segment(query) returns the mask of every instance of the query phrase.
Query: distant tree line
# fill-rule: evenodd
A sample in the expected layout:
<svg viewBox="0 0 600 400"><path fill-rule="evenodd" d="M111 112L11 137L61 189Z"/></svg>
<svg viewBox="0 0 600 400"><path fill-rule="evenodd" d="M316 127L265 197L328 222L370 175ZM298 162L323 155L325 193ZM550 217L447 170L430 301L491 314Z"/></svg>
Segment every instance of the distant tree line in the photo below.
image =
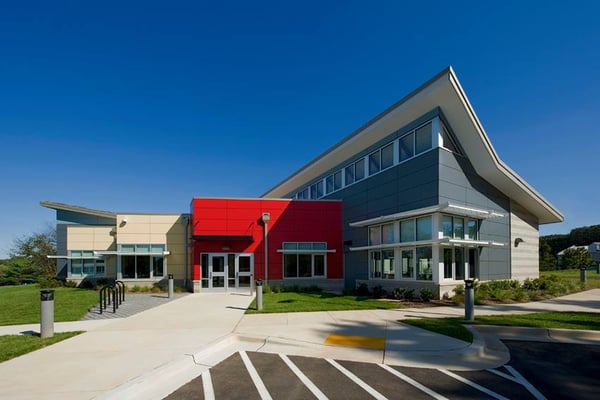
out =
<svg viewBox="0 0 600 400"><path fill-rule="evenodd" d="M9 258L5 260L0 260L0 285L13 285L32 282L40 282L51 279L55 276L55 270L56 260L47 258L48 255L56 255L56 231L51 226L44 230L15 240L12 246L9 250Z"/></svg>
<svg viewBox="0 0 600 400"><path fill-rule="evenodd" d="M558 268L557 253L574 245L579 246L588 245L594 242L600 242L600 225L594 225L592 226L580 227L572 230L567 234L557 234L542 236L540 237L539 252L539 260L540 270L553 270ZM566 252L565 257L563 257L563 266L566 268L576 268L582 266L587 266L591 264L591 257L587 251L584 252L573 249Z"/></svg>

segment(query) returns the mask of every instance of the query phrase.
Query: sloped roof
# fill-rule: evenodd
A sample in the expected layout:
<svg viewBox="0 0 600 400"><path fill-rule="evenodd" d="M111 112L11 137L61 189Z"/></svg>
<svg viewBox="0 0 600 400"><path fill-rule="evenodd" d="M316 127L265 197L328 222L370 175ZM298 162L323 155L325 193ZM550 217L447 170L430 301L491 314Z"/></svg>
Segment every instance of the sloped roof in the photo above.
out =
<svg viewBox="0 0 600 400"><path fill-rule="evenodd" d="M78 206L55 202L45 201L41 201L40 205L44 207L56 210L67 211L83 214L95 216L99 217L112 218L116 218L117 214L113 212L101 210L97 210Z"/></svg>
<svg viewBox="0 0 600 400"><path fill-rule="evenodd" d="M417 89L396 103L341 141L324 152L264 194L263 197L282 197L299 187L303 186L328 170L337 166L360 151L384 138L400 127L404 126L437 107L441 109L462 147L478 174L538 218L540 224L559 222L565 220L560 211L555 207L502 161L494 149L484 129L469 102L452 68L448 67Z"/></svg>

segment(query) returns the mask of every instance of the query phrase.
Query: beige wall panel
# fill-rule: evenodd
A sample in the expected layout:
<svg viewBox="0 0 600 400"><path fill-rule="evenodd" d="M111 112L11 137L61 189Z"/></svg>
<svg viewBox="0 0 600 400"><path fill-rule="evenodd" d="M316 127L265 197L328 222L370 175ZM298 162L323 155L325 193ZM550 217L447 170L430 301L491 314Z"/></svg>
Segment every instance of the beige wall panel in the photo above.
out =
<svg viewBox="0 0 600 400"><path fill-rule="evenodd" d="M131 233L133 234L125 233L120 233L118 236L118 244L150 244L150 236L148 233L142 234L144 233Z"/></svg>
<svg viewBox="0 0 600 400"><path fill-rule="evenodd" d="M167 243L167 238L165 234L157 234L151 233L153 234L149 234L148 237L151 243L156 244L163 244Z"/></svg>
<svg viewBox="0 0 600 400"><path fill-rule="evenodd" d="M124 226L126 226L130 224L148 224L152 221L150 221L151 216L150 215L142 214L117 214L117 225L119 225L124 218L126 218L128 223Z"/></svg>
<svg viewBox="0 0 600 400"><path fill-rule="evenodd" d="M69 226L67 230L67 250L114 250L114 237L110 234L113 228L111 227L89 227Z"/></svg>
<svg viewBox="0 0 600 400"><path fill-rule="evenodd" d="M518 203L511 201L511 257L512 279L523 280L527 278L535 278L539 277L539 232L537 219ZM523 241L515 248L515 240L520 237Z"/></svg>
<svg viewBox="0 0 600 400"><path fill-rule="evenodd" d="M128 234L141 233L149 233L150 231L150 224L140 224L128 223L123 227L119 227L118 230L118 234L122 234L124 233Z"/></svg>
<svg viewBox="0 0 600 400"><path fill-rule="evenodd" d="M178 214L176 215L151 215L150 218L150 222L153 224L167 224L172 225L177 224L182 215Z"/></svg>

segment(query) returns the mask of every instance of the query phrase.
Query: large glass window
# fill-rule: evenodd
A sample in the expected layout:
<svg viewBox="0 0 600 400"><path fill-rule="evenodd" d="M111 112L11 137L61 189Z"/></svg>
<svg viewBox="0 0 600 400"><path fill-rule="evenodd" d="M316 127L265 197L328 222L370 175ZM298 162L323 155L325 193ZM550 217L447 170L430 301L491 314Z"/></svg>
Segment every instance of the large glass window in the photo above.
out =
<svg viewBox="0 0 600 400"><path fill-rule="evenodd" d="M345 173L345 184L348 185L354 183L355 179L355 165L351 164L344 169Z"/></svg>
<svg viewBox="0 0 600 400"><path fill-rule="evenodd" d="M282 248L286 251L283 256L283 272L284 278L301 278L326 277L326 254L322 253L328 249L326 242L284 242ZM299 253L290 253L295 250ZM321 253L315 253L320 251Z"/></svg>
<svg viewBox="0 0 600 400"><path fill-rule="evenodd" d="M320 181L310 186L310 198L313 199L318 199L322 197L323 197L323 181Z"/></svg>
<svg viewBox="0 0 600 400"><path fill-rule="evenodd" d="M390 244L395 242L394 233L394 225L395 224L392 223L384 225L381 227L382 235L382 243L386 244Z"/></svg>
<svg viewBox="0 0 600 400"><path fill-rule="evenodd" d="M97 258L92 250L74 250L70 251L71 261L70 259L71 270L70 272L71 276L83 277L88 276L101 276L105 274L105 264L103 259Z"/></svg>
<svg viewBox="0 0 600 400"><path fill-rule="evenodd" d="M442 218L442 229L443 237L448 237L448 238L453 236L453 218L450 216L444 215Z"/></svg>
<svg viewBox="0 0 600 400"><path fill-rule="evenodd" d="M415 132L415 154L419 154L432 148L432 123L427 123L427 124L419 128Z"/></svg>
<svg viewBox="0 0 600 400"><path fill-rule="evenodd" d="M369 175L373 175L381 170L381 159L380 150L377 150L369 155Z"/></svg>
<svg viewBox="0 0 600 400"><path fill-rule="evenodd" d="M414 249L401 250L402 266L402 278L413 279L415 278L414 271L415 271L414 264Z"/></svg>
<svg viewBox="0 0 600 400"><path fill-rule="evenodd" d="M454 220L454 238L457 239L464 239L464 222L463 218L459 218L455 217Z"/></svg>
<svg viewBox="0 0 600 400"><path fill-rule="evenodd" d="M455 279L458 280L464 280L465 278L465 270L464 253L464 249L457 246L454 250L455 255L454 253L455 259L454 261L455 265Z"/></svg>
<svg viewBox="0 0 600 400"><path fill-rule="evenodd" d="M164 263L164 255L165 245L161 244L137 244L135 245L121 245L121 272L124 279L147 279L163 277L165 272Z"/></svg>
<svg viewBox="0 0 600 400"><path fill-rule="evenodd" d="M414 218L409 220L405 220L400 222L401 240L401 242L410 242L415 241L415 222Z"/></svg>
<svg viewBox="0 0 600 400"><path fill-rule="evenodd" d="M371 251L370 254L370 277L375 279L379 279L382 277L382 273L381 252L379 251Z"/></svg>
<svg viewBox="0 0 600 400"><path fill-rule="evenodd" d="M417 227L416 232L416 241L427 240L432 240L432 220L431 216L417 218L416 223Z"/></svg>
<svg viewBox="0 0 600 400"><path fill-rule="evenodd" d="M443 250L444 272L444 278L447 279L452 279L453 277L453 252L451 248L444 248Z"/></svg>
<svg viewBox="0 0 600 400"><path fill-rule="evenodd" d="M383 278L388 279L395 279L394 250L383 250L382 253Z"/></svg>
<svg viewBox="0 0 600 400"><path fill-rule="evenodd" d="M355 163L355 181L359 181L365 178L365 162L364 158L359 160Z"/></svg>
<svg viewBox="0 0 600 400"><path fill-rule="evenodd" d="M381 150L381 169L383 170L393 166L394 160L394 143L390 143L389 145L384 146Z"/></svg>
<svg viewBox="0 0 600 400"><path fill-rule="evenodd" d="M374 227L370 227L369 230L369 245L380 245L381 243L381 226L376 226Z"/></svg>
<svg viewBox="0 0 600 400"><path fill-rule="evenodd" d="M416 250L417 274L417 280L425 280L432 281L432 247L417 247Z"/></svg>
<svg viewBox="0 0 600 400"><path fill-rule="evenodd" d="M473 240L477 240L478 236L477 234L478 232L478 221L474 219L469 219L467 223L467 239Z"/></svg>
<svg viewBox="0 0 600 400"><path fill-rule="evenodd" d="M399 158L401 162L406 160L414 156L414 132L404 136L400 139L399 144L400 149Z"/></svg>

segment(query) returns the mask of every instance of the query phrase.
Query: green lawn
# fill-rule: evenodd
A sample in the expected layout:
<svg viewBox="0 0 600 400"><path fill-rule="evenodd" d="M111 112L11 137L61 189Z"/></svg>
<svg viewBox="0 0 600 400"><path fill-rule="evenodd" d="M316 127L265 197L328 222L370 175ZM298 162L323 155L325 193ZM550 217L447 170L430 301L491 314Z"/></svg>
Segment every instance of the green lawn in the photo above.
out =
<svg viewBox="0 0 600 400"><path fill-rule="evenodd" d="M512 314L485 316L476 316L474 324L525 327L532 327L587 330L600 330L600 313L574 312L543 312L541 313L520 314L518 315ZM423 318L421 319L412 319L400 320L399 322L405 323L472 343L472 334L462 325L466 323L462 318Z"/></svg>
<svg viewBox="0 0 600 400"><path fill-rule="evenodd" d="M22 324L39 323L40 313L40 289L39 285L21 285L19 286L6 286L0 287L0 326ZM55 288L54 302L55 322L68 321L75 321L81 319L98 301L98 293L92 290L71 288Z"/></svg>
<svg viewBox="0 0 600 400"><path fill-rule="evenodd" d="M12 335L0 336L0 362L2 362L56 343L82 333L81 331L76 331L74 332L56 333L53 337L42 339L38 336L26 335Z"/></svg>
<svg viewBox="0 0 600 400"><path fill-rule="evenodd" d="M554 275L560 277L569 281L577 286L580 284L580 269L566 269L568 270L548 271L540 271L540 276L547 276ZM585 287L587 289L600 288L600 275L594 270L587 270L587 281Z"/></svg>
<svg viewBox="0 0 600 400"><path fill-rule="evenodd" d="M382 301L369 298L353 296L344 296L327 293L308 293L284 292L282 293L273 293L263 294L263 313L309 312L312 311L328 311L351 310L374 309L387 309L402 308L402 305L396 302ZM256 300L254 300L247 310L247 313L259 313L256 309Z"/></svg>

